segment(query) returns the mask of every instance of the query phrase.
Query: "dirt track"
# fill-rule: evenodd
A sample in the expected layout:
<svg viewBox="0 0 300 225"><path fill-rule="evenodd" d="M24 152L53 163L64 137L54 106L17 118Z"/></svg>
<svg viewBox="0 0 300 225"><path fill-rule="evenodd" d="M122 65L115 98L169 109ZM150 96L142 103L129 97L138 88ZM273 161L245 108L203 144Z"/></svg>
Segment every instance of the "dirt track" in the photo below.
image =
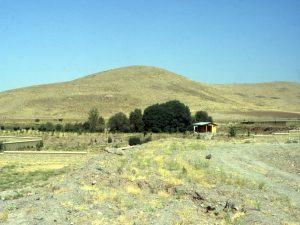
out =
<svg viewBox="0 0 300 225"><path fill-rule="evenodd" d="M241 174L250 180L260 183L264 183L267 189L278 193L279 194L285 195L300 208L300 148L299 144L248 144L240 145L225 144L220 147L219 145L211 148L210 151L214 156L216 160L212 160L212 166L220 167L227 171L232 171ZM282 157L278 157L279 154Z"/></svg>

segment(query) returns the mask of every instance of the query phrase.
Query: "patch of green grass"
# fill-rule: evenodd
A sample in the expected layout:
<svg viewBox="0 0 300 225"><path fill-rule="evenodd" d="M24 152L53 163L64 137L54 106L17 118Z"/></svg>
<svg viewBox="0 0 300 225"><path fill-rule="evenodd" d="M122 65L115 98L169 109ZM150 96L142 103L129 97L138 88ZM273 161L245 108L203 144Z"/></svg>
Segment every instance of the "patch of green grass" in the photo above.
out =
<svg viewBox="0 0 300 225"><path fill-rule="evenodd" d="M20 172L19 168L15 165L6 165L0 169L0 191L3 191L11 189L16 189L31 185L31 184L36 183L43 181L47 181L50 177L55 176L61 174L65 172L65 168L56 170L52 169L46 170L39 170L27 172Z"/></svg>

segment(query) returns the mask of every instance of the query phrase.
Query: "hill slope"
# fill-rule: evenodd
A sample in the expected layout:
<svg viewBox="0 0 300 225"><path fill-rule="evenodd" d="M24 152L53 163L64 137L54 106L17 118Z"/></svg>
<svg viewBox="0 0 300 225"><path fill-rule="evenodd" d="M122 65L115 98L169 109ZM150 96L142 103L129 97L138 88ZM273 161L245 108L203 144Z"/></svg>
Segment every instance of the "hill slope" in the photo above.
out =
<svg viewBox="0 0 300 225"><path fill-rule="evenodd" d="M32 119L36 118L45 119L54 119L61 118L79 120L85 118L87 113L91 107L97 107L102 115L107 118L113 114L120 111L128 113L135 108L139 108L143 109L152 104L177 99L188 105L193 113L198 110L206 110L212 114L217 119L248 119L253 117L266 118L300 118L300 84L280 82L272 83L218 85L199 83L160 68L140 66L124 67L94 74L75 80L68 82L30 87L8 91L0 93L0 120L19 119Z"/></svg>

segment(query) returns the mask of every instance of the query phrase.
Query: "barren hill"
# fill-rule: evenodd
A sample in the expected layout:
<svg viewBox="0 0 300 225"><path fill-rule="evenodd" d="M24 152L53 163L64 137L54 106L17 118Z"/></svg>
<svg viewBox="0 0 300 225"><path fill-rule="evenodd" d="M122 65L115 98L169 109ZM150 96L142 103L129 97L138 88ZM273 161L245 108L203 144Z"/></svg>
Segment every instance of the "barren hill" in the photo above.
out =
<svg viewBox="0 0 300 225"><path fill-rule="evenodd" d="M212 114L217 120L229 120L257 118L271 119L290 118L300 118L300 83L294 83L281 82L250 84L206 84L193 81L184 77L160 68L141 66L132 66L102 72L90 75L73 81L61 83L35 86L19 89L7 91L0 93L0 120L19 119L53 119L62 118L76 120L84 119L91 107L97 107L102 115L107 118L113 114L120 111L128 113L135 108L139 108L143 109L151 104L163 102L170 100L177 99L188 105L192 112L200 110L205 110Z"/></svg>

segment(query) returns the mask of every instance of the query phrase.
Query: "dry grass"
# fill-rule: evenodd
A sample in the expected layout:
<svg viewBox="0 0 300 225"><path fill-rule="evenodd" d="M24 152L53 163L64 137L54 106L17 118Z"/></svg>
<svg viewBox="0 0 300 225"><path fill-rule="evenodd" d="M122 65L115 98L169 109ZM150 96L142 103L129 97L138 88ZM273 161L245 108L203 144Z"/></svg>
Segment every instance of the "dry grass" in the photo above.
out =
<svg viewBox="0 0 300 225"><path fill-rule="evenodd" d="M232 113L237 114L236 118L244 119L254 117L269 117L272 110L272 117L299 117L299 94L300 84L294 83L275 83L253 84L227 85L212 85L195 82L160 68L135 66L106 71L101 73L94 74L74 81L56 84L37 86L4 92L0 94L0 115L6 121L10 119L31 119L32 121L36 118L47 120L62 118L78 120L85 118L89 109L93 107L97 107L102 115L107 118L113 114L120 111L128 113L135 108L144 108L152 104L177 99L188 105L193 113L198 110L206 110L211 113L217 119L225 119L232 118ZM289 114L294 111L296 114Z"/></svg>

